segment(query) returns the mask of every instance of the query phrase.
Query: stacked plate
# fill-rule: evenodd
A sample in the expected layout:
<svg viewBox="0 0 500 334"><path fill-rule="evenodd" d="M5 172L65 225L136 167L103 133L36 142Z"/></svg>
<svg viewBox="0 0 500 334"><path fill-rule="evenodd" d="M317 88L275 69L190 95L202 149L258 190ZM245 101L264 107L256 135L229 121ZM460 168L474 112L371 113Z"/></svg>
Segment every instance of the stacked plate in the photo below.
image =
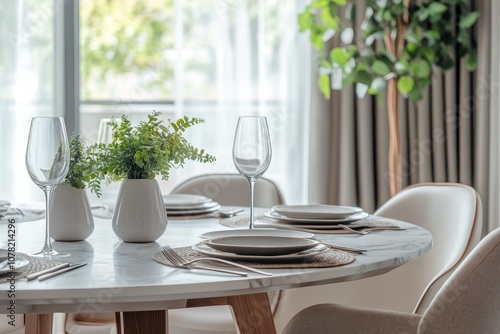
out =
<svg viewBox="0 0 500 334"><path fill-rule="evenodd" d="M167 216L187 216L200 215L217 211L221 208L220 204L207 197L199 195L183 194L172 194L168 195L164 195L163 198L164 204L167 211Z"/></svg>
<svg viewBox="0 0 500 334"><path fill-rule="evenodd" d="M206 233L201 236L204 240L193 247L193 249L210 256L228 259L264 262L278 262L295 260L319 254L329 249L319 241L314 239L314 234L305 232L289 230L264 229L252 230L237 230L226 230L210 232Z"/></svg>
<svg viewBox="0 0 500 334"><path fill-rule="evenodd" d="M10 203L10 202L4 200L0 200L0 213L3 212L5 212L9 210L11 204Z"/></svg>
<svg viewBox="0 0 500 334"><path fill-rule="evenodd" d="M299 228L318 229L330 229L338 227L339 224L348 224L368 217L369 215L360 208L351 206L319 205L275 205L270 211L265 214L268 218L274 219L277 223L288 224Z"/></svg>

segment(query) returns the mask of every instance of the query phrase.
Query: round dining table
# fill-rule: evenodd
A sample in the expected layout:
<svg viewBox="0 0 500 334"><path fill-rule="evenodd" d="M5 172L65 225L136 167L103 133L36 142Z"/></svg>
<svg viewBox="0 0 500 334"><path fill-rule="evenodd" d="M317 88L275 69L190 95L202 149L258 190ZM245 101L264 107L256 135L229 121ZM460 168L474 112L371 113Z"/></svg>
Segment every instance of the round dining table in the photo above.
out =
<svg viewBox="0 0 500 334"><path fill-rule="evenodd" d="M168 318L166 310L189 306L223 304L232 306L237 324L241 333L276 333L266 292L359 279L382 274L421 256L432 248L432 235L421 227L400 221L393 221L402 230L389 230L375 231L365 235L353 234L317 234L316 238L326 243L366 249L364 253L355 255L355 261L346 265L324 268L266 269L272 276L249 272L245 277L228 274L191 269L177 268L156 262L153 257L163 246L180 247L191 246L200 242L200 234L207 232L232 228L220 224L220 218L169 219L166 231L157 241L148 243L124 243L112 231L111 220L94 217L95 228L91 236L84 241L68 242L52 242L56 250L71 253L70 257L56 259L73 263L86 262L85 266L43 281L22 279L16 279L13 298L2 292L2 305L14 304L16 314L26 314L26 333L50 333L50 315L57 312L70 313L116 312L117 327L118 333L145 333L152 334L168 332ZM45 224L43 220L15 223L15 250L19 253L37 252L43 245ZM5 235L6 224L0 224L0 235ZM11 288L8 283L2 283L5 290ZM2 307L0 313L8 313L9 309Z"/></svg>

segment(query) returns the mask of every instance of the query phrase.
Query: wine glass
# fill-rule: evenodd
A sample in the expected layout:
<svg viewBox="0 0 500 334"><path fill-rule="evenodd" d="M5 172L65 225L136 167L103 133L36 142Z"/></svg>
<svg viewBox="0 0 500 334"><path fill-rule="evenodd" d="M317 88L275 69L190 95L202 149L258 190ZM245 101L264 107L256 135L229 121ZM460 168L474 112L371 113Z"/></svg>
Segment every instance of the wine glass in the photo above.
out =
<svg viewBox="0 0 500 334"><path fill-rule="evenodd" d="M100 121L99 129L98 138L97 142L103 144L108 144L112 142L112 127L113 119L109 118L102 118Z"/></svg>
<svg viewBox="0 0 500 334"><path fill-rule="evenodd" d="M256 180L267 170L271 161L272 153L270 137L266 118L262 116L242 116L239 117L233 145L233 160L238 171L247 178L250 184L250 196L251 200L250 207L250 229L254 229L254 188Z"/></svg>
<svg viewBox="0 0 500 334"><path fill-rule="evenodd" d="M50 200L53 189L64 180L69 168L70 154L67 135L63 117L33 117L31 123L25 160L27 169L30 176L34 183L44 191L46 202L46 219L45 242L44 246L40 252L30 254L31 256L44 257L68 256L71 254L54 251L51 244L49 229L50 209Z"/></svg>

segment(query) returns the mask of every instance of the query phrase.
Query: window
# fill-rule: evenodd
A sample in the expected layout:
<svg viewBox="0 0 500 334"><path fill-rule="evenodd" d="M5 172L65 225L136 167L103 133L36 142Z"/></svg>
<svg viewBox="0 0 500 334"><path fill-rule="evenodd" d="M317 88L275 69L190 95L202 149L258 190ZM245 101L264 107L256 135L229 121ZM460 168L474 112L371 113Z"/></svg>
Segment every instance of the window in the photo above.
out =
<svg viewBox="0 0 500 334"><path fill-rule="evenodd" d="M62 89L53 91L54 83L60 74L53 59L60 54L72 55L59 49L75 47L74 37L69 34L63 35L55 22L61 14L68 25L73 22L79 34L78 53L80 58L73 62L65 59L66 73L72 73L71 63L79 67L73 83L81 95L74 98L78 109L78 116L71 128L77 124L90 142L96 141L100 119L126 114L137 123L153 110L163 111L165 118L174 119L185 115L205 118L206 123L185 134L189 140L217 157L217 162L212 164L190 163L183 169L173 171L169 180L159 182L166 193L178 182L191 176L209 172L237 172L232 164L231 149L238 115L264 114L268 119L273 147L273 161L265 175L280 183L289 203L307 201L308 122L310 58L307 37L298 34L297 15L305 4L298 1L262 0L258 1L240 0L186 1L178 0L80 1L76 11L58 10L59 6L71 6L75 4L51 0L39 1L0 2L3 14L12 20L20 17L27 21L26 6L30 5L45 13L48 6L51 14L42 35L49 39L43 41L44 47L52 52L45 55L47 61L36 71L29 71L44 87L48 98L45 111L60 108L58 103ZM25 169L23 160L29 122L34 112L25 112L23 120L19 113L13 114L16 126L27 128L18 135L23 144L16 148L16 169L23 172L16 179L22 178L32 186ZM13 65L0 57L0 73L7 71L19 80L18 72L13 72ZM42 61L34 45L28 52L31 58ZM6 191L1 190L0 197L13 196L11 187ZM24 99L10 96L10 103L16 105ZM31 200L19 194L14 201ZM6 23L3 19L0 23L0 34ZM13 22L6 31L20 25ZM19 53L12 53L11 58L15 61ZM2 105L8 102L0 93ZM2 140L1 150L9 148ZM37 108L42 108L41 100L37 100ZM72 20L70 15L77 15L78 20ZM67 123L74 120L67 114ZM72 96L64 95L66 102ZM15 87L14 80L9 87Z"/></svg>

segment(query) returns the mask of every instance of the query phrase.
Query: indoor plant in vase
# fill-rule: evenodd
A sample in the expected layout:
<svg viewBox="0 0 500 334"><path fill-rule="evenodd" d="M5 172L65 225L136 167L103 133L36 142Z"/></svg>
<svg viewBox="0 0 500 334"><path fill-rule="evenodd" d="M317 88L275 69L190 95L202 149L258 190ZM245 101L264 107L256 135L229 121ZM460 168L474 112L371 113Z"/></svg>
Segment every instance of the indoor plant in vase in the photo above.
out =
<svg viewBox="0 0 500 334"><path fill-rule="evenodd" d="M94 229L94 223L90 206L86 190L88 188L99 196L100 194L100 183L99 174L94 168L96 164L87 150L84 139L79 133L73 133L69 139L70 157L69 171L63 183L56 187L51 198L50 223L50 235L54 240L61 241L76 241L83 240L90 236Z"/></svg>
<svg viewBox="0 0 500 334"><path fill-rule="evenodd" d="M357 97L363 98L367 93L386 100L389 130L389 183L391 195L395 195L402 188L401 139L399 113L400 106L398 102L400 95L415 103L422 99L426 90L432 81L432 77L450 70L464 57L465 68L469 71L475 71L477 64L476 43L470 30L478 19L480 13L470 10L469 1L461 0L368 0L361 2L350 0L312 0L298 17L301 32L309 32L311 44L319 51L318 58L319 75L318 86L326 98L330 98L331 90L341 90L355 83ZM356 21L363 17L362 23L358 27Z"/></svg>
<svg viewBox="0 0 500 334"><path fill-rule="evenodd" d="M168 180L170 168L183 167L186 160L204 162L213 162L215 158L190 144L183 136L183 132L190 127L205 121L203 119L183 117L174 122L170 121L165 126L159 118L161 113L155 111L148 115L147 121L143 121L134 127L126 115L122 116L120 123L113 119L112 126L112 143L94 145L93 149L96 160L100 162L99 172L110 181L122 181L112 219L112 226L115 233L120 239L126 242L153 242L164 233L167 223L167 217L160 188L155 177L160 175L164 180Z"/></svg>

